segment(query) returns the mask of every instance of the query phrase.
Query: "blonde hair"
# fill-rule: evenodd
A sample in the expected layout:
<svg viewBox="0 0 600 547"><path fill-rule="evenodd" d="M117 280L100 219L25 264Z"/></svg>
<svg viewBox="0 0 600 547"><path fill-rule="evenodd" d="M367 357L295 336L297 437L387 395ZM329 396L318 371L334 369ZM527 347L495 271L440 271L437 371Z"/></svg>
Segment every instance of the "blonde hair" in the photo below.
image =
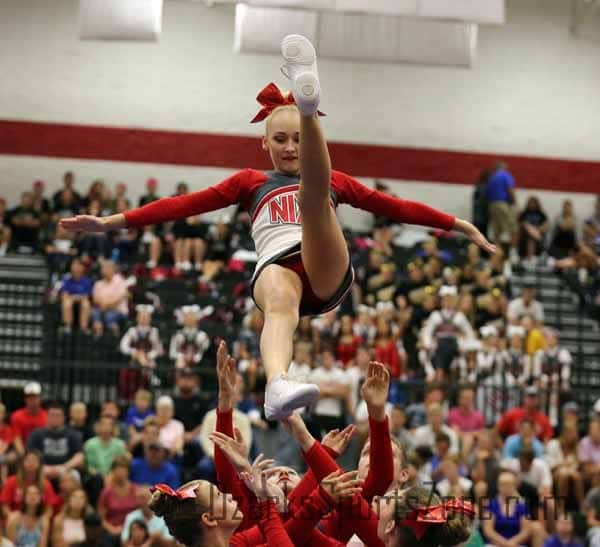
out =
<svg viewBox="0 0 600 547"><path fill-rule="evenodd" d="M134 396L134 400L140 400L145 401L149 403L151 403L152 399L152 395L149 391L142 389L140 389L136 391Z"/></svg>
<svg viewBox="0 0 600 547"><path fill-rule="evenodd" d="M276 107L265 120L265 135L269 135L270 131L270 125L273 117L278 113L284 111L292 111L299 112L298 107L294 104L289 104Z"/></svg>

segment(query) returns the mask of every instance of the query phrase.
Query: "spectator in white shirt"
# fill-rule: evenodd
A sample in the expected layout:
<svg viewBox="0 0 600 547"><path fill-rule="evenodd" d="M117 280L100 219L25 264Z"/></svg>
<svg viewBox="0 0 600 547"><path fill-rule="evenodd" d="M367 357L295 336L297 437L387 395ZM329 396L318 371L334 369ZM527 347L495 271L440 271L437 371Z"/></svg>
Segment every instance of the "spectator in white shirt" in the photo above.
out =
<svg viewBox="0 0 600 547"><path fill-rule="evenodd" d="M436 489L443 498L450 496L457 497L461 499L469 497L472 485L472 481L466 477L460 476L457 464L451 459L445 459L440 464L440 470L443 477L436 485Z"/></svg>
<svg viewBox="0 0 600 547"><path fill-rule="evenodd" d="M442 286L439 292L441 299L441 310L434 311L427 320L423 328L421 335L422 344L424 349L420 356L422 362L425 367L427 377L430 381L434 379L443 380L448 375L453 361L459 357L459 349L463 340L469 340L475 338L473 328L464 314L457 309L458 300L456 286Z"/></svg>
<svg viewBox="0 0 600 547"><path fill-rule="evenodd" d="M543 305L535 299L536 294L535 285L531 283L525 283L522 292L521 297L514 299L509 303L507 311L507 318L511 324L519 324L522 318L529 315L533 317L538 324L542 324L544 321L544 312Z"/></svg>
<svg viewBox="0 0 600 547"><path fill-rule="evenodd" d="M315 424L321 433L326 433L335 428L343 429L345 422L345 409L350 390L350 379L347 373L336 362L333 352L329 347L320 352L320 365L312 371L309 377L309 381L318 385L320 389L320 396L314 411Z"/></svg>
<svg viewBox="0 0 600 547"><path fill-rule="evenodd" d="M444 419L443 412L441 405L437 403L432 403L427 408L427 424L417 428L414 437L414 446L426 446L433 450L435 443L435 437L437 433L442 432L449 436L450 442L450 455L457 456L459 452L459 444L457 435L450 427L443 423Z"/></svg>

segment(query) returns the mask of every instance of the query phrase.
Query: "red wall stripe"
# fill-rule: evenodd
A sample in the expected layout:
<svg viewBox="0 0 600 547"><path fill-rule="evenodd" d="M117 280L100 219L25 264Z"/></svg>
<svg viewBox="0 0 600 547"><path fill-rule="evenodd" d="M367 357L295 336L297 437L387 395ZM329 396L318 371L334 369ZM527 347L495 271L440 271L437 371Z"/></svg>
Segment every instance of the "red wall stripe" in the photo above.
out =
<svg viewBox="0 0 600 547"><path fill-rule="evenodd" d="M261 169L271 166L256 137L126 128L0 120L0 154L135 162L212 167L237 168L251 167ZM600 162L570 160L484 153L471 153L442 150L334 142L329 145L334 167L355 176L375 177L419 181L433 181L453 184L472 183L482 168L493 166L499 157L508 162L519 187L570 192L600 193Z"/></svg>

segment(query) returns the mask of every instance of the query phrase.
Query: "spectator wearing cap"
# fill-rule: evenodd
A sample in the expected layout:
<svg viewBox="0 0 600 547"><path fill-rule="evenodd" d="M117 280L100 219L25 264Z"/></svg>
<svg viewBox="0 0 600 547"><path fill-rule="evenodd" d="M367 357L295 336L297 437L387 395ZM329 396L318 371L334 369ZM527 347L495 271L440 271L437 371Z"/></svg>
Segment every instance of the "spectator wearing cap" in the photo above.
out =
<svg viewBox="0 0 600 547"><path fill-rule="evenodd" d="M210 345L210 340L207 334L198 327L201 315L199 306L195 305L183 306L180 310L181 320L183 324L183 328L177 331L172 337L170 342L169 355L174 362L176 369L182 369L186 367L194 367L199 365L205 353Z"/></svg>
<svg viewBox="0 0 600 547"><path fill-rule="evenodd" d="M41 407L41 385L36 382L30 382L24 386L24 392L25 406L13 412L11 416L11 424L15 434L15 447L19 454L23 454L25 445L33 431L37 428L46 427L48 419L47 411Z"/></svg>
<svg viewBox="0 0 600 547"><path fill-rule="evenodd" d="M507 313L507 318L512 324L517 324L527 315L532 316L536 323L541 324L544 322L544 312L543 305L535 299L536 293L535 285L527 281L523 287L521 296L511 301L508 306Z"/></svg>
<svg viewBox="0 0 600 547"><path fill-rule="evenodd" d="M483 414L475 408L474 403L475 397L475 393L472 387L468 386L462 386L458 395L458 405L450 409L447 420L448 424L458 436L462 447L462 453L466 458L470 455L478 434L485 429L485 422Z"/></svg>
<svg viewBox="0 0 600 547"><path fill-rule="evenodd" d="M149 503L151 499L150 485L138 485L136 489L136 496L138 508L127 515L124 524L121 536L122 545L129 541L131 533L131 524L135 522L144 522L147 528L151 539L150 544L155 547L175 547L176 542L170 534L167 526L163 517L156 516L149 507Z"/></svg>
<svg viewBox="0 0 600 547"><path fill-rule="evenodd" d="M463 313L457 310L457 288L452 286L442 286L439 292L441 300L441 310L433 312L425 324L421 333L422 346L427 353L422 355L422 361L426 369L427 377L431 380L435 377L442 381L448 376L453 361L459 357L459 349L463 340L473 339L475 336L471 325Z"/></svg>
<svg viewBox="0 0 600 547"><path fill-rule="evenodd" d="M28 450L37 450L42 454L44 466L44 473L49 478L57 481L64 469L78 469L83 467L84 461L81 436L76 431L65 425L65 408L59 403L53 402L48 405L48 426L35 429L28 438L27 445Z"/></svg>
<svg viewBox="0 0 600 547"><path fill-rule="evenodd" d="M69 331L73 328L75 310L78 309L79 321L79 328L84 332L88 332L91 313L91 298L93 287L93 283L90 277L85 274L85 267L79 258L74 258L71 263L70 269L70 273L63 278L60 288L61 308L62 320L66 330Z"/></svg>
<svg viewBox="0 0 600 547"><path fill-rule="evenodd" d="M85 442L94 435L94 431L88 422L88 410L85 403L76 401L71 404L69 408L69 426L80 434L83 442Z"/></svg>
<svg viewBox="0 0 600 547"><path fill-rule="evenodd" d="M525 446L530 446L534 451L536 457L542 457L544 454L544 445L535 437L535 425L532 419L526 416L520 423L518 427L518 433L509 436L504 443L503 452L503 458L516 458Z"/></svg>
<svg viewBox="0 0 600 547"><path fill-rule="evenodd" d="M579 443L577 452L579 461L582 467L583 476L586 481L591 481L597 472L600 472L600 416L594 415L590 421L588 428L588 435L583 438Z"/></svg>
<svg viewBox="0 0 600 547"><path fill-rule="evenodd" d="M159 439L161 443L169 452L171 456L178 457L183 454L184 438L185 431L182 423L178 420L174 418L174 413L175 409L173 399L167 395L159 397L156 403L156 416L160 429Z"/></svg>
<svg viewBox="0 0 600 547"><path fill-rule="evenodd" d="M88 471L93 474L98 474L104 477L110 472L114 459L120 455L126 453L126 446L124 442L116 436L116 429L114 420L110 417L106 416L101 416L97 421L95 426L96 436L88 440L85 444L83 448L85 456L85 461Z"/></svg>
<svg viewBox="0 0 600 547"><path fill-rule="evenodd" d="M584 486L583 477L580 471L580 464L577 453L579 441L579 434L576 423L568 423L563 425L560 436L549 441L546 447L546 456L545 458L551 469L556 486L556 492L558 497L566 500L573 496L576 500L579 507L582 507L584 500Z"/></svg>
<svg viewBox="0 0 600 547"><path fill-rule="evenodd" d="M111 480L103 489L98 500L98 512L102 520L102 526L112 540L112 545L119 545L120 538L125 520L126 516L131 512L137 508L136 487L129 478L131 459L128 454L123 454L115 457L111 467ZM133 472L133 464L131 468Z"/></svg>
<svg viewBox="0 0 600 547"><path fill-rule="evenodd" d="M39 246L41 221L39 213L35 209L33 205L33 196L31 192L22 192L20 205L10 210L8 214L8 222L11 227L11 249L16 252L21 252L29 254L37 251Z"/></svg>
<svg viewBox="0 0 600 547"><path fill-rule="evenodd" d="M131 479L134 483L139 485L165 483L175 489L179 486L180 482L178 472L175 466L167 460L168 456L168 450L158 441L153 441L144 447L144 456L139 458L134 458L131 467Z"/></svg>
<svg viewBox="0 0 600 547"><path fill-rule="evenodd" d="M118 334L119 324L128 314L128 292L127 285L124 278L120 274L116 272L116 266L114 262L106 259L102 264L101 271L103 277L94 284L92 296L94 307L92 314L93 328L96 336L102 336L105 326L111 329L115 335Z"/></svg>
<svg viewBox="0 0 600 547"><path fill-rule="evenodd" d="M544 442L546 442L553 437L553 429L548 417L539 410L539 399L538 388L531 386L526 388L522 406L506 411L501 418L496 427L498 433L505 438L518 432L519 424L527 417L531 419L535 426L535 434L537 438Z"/></svg>

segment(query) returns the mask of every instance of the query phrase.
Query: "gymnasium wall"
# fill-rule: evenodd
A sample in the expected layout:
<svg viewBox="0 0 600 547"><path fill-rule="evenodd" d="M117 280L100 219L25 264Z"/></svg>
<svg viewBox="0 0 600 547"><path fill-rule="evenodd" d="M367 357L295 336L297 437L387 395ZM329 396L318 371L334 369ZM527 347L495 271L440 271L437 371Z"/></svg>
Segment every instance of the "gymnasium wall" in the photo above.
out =
<svg viewBox="0 0 600 547"><path fill-rule="evenodd" d="M421 181L471 183L480 167L488 166L494 157L508 155L524 156L522 169L516 169L521 186L550 189L544 196L547 209L554 215L559 201L569 194L572 172L580 217L589 214L593 194L600 186L600 103L598 99L600 42L568 36L568 2L561 0L508 0L508 25L481 28L478 64L473 70L324 61L319 64L325 91L322 109L329 114L323 122L330 140L425 149L407 170L401 168L410 151L399 149L400 167L388 170L369 161L369 150L365 150L363 167L354 173L408 181L393 183L398 194L426 200L463 216L468 210L469 186L425 185ZM163 35L160 44L78 42L77 35L77 0L3 0L0 4L0 120L199 132L209 136L260 135L260 128L247 124L256 111L255 94L269 79L283 85L277 56L237 55L232 54L233 14L232 6L205 7L204 3L166 0ZM190 167L150 163L174 140L154 141L142 163L108 162L101 144L92 155L74 155L77 159L49 159L36 145L35 135L22 133L17 147L13 133L3 136L0 125L0 193L12 201L36 178L44 178L51 189L58 187L61 173L68 168L77 172L81 187L86 187L91 179L101 177L112 183L125 179L134 195L139 194L148 175L158 176L166 194L179 179L189 180L198 189L236 168L245 150L224 149L222 158L195 158ZM571 169L530 169L527 163L529 157L591 160ZM468 165L452 151L485 152L488 156ZM428 167L440 159L428 150L448 152L446 166L439 161L435 170ZM360 217L349 217L349 222L360 222Z"/></svg>

